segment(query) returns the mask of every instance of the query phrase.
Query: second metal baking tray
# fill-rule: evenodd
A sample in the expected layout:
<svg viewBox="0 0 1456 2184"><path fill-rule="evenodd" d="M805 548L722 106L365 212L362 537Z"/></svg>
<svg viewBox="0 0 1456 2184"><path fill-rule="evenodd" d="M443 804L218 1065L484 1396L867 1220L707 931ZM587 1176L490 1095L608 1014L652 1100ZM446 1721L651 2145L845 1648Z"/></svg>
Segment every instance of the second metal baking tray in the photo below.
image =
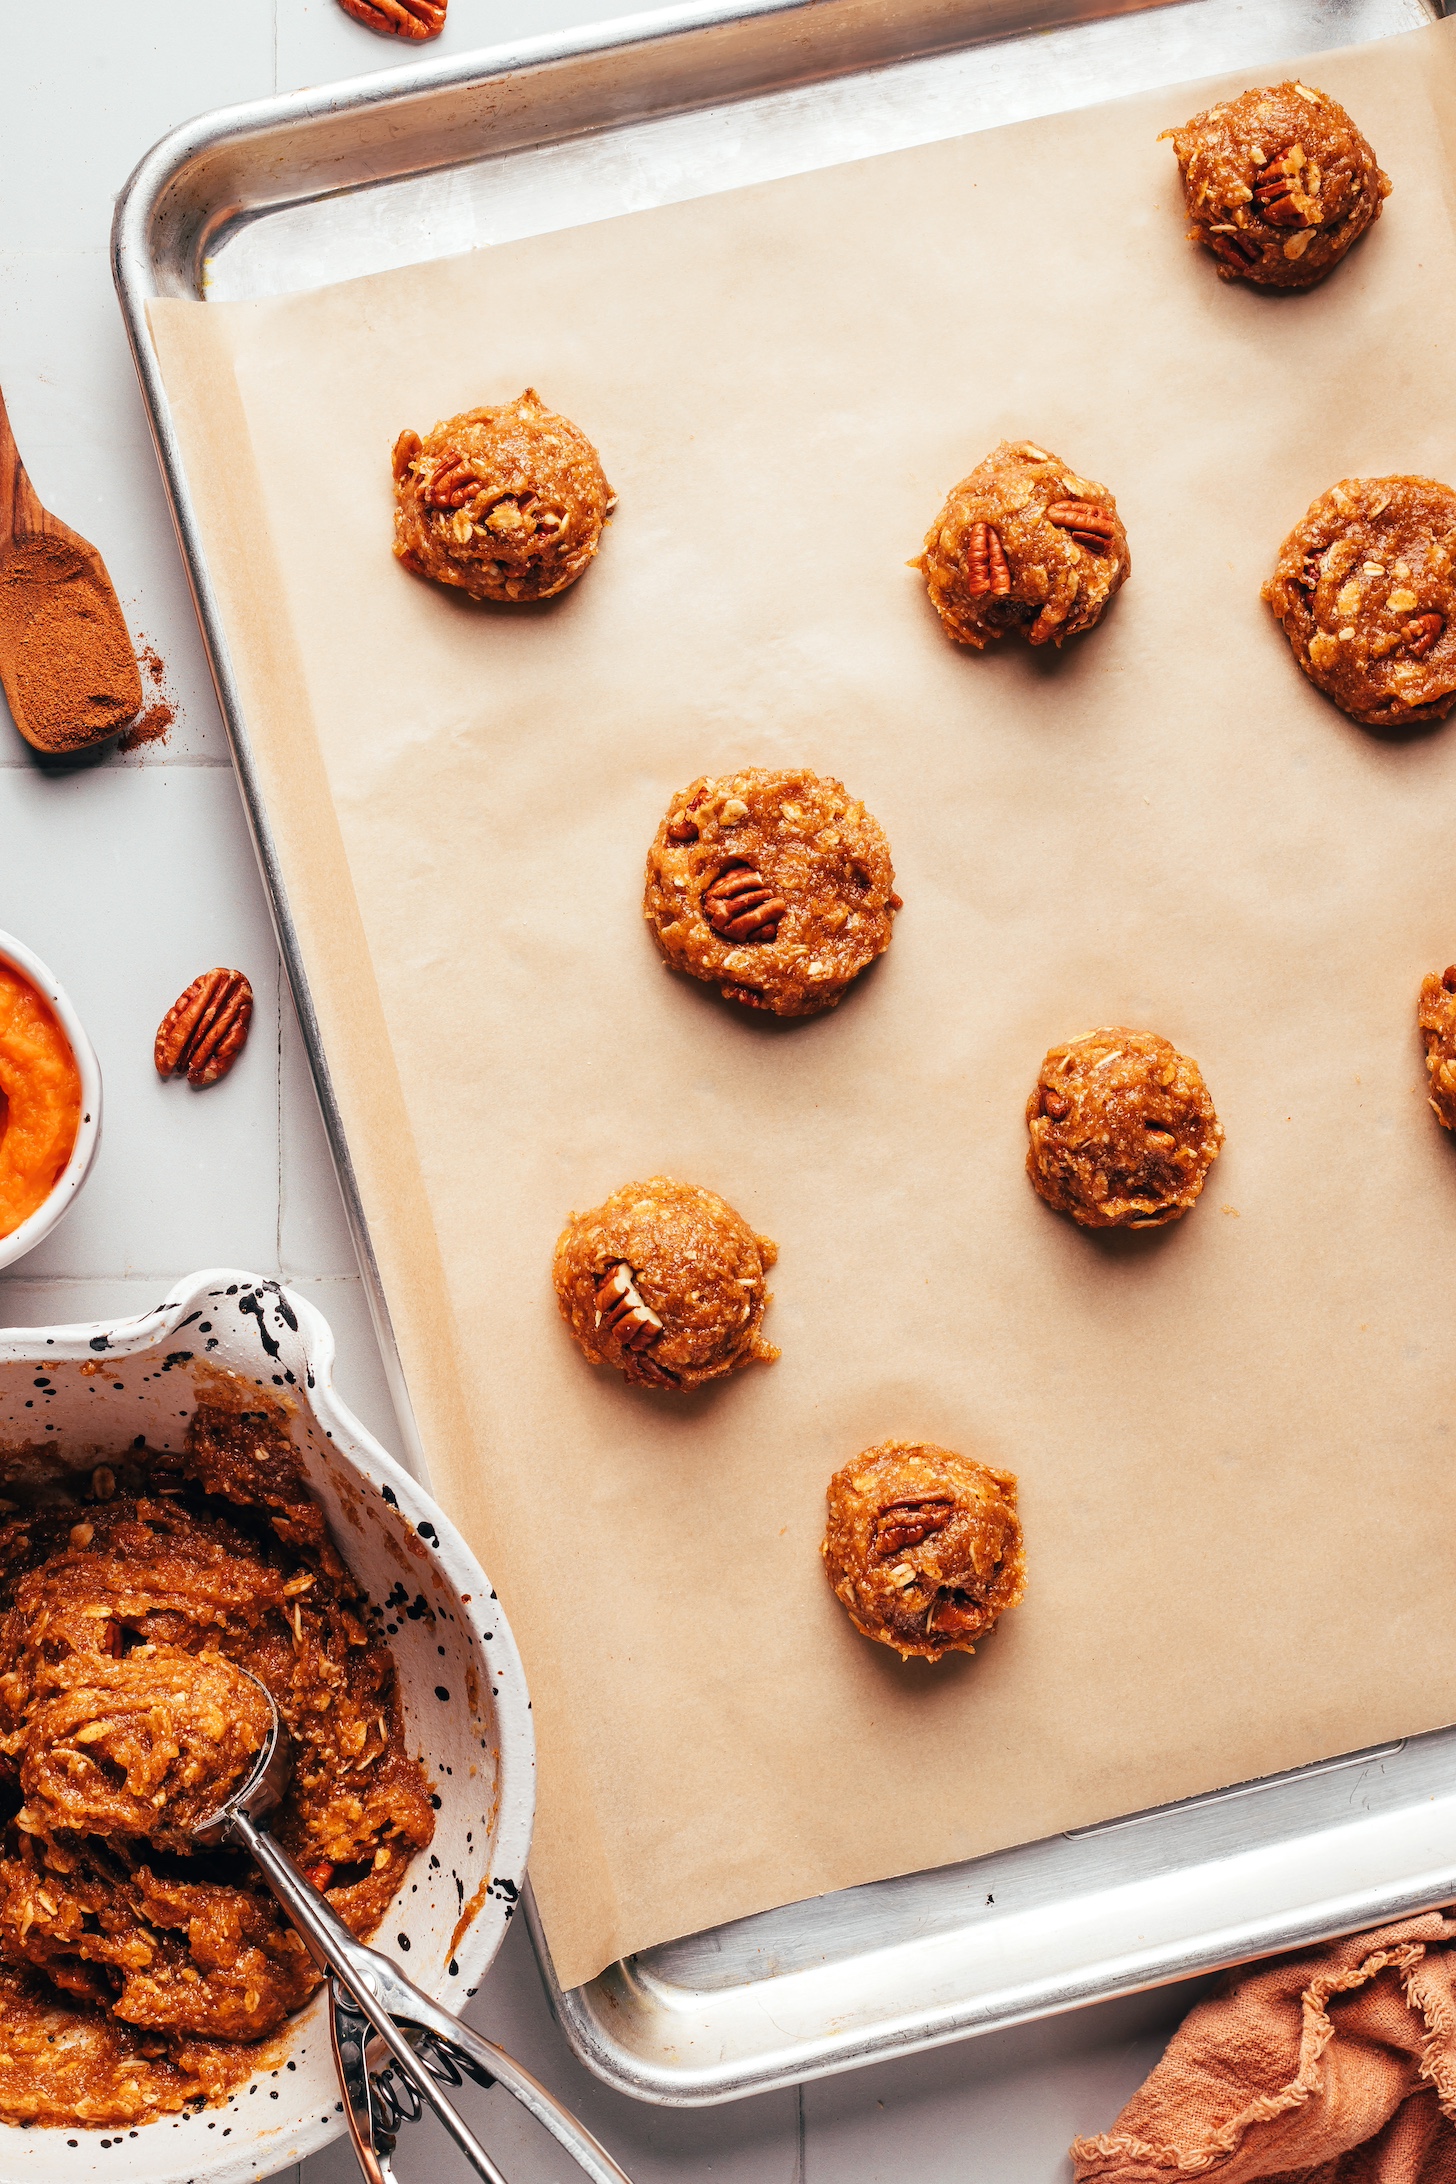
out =
<svg viewBox="0 0 1456 2184"><path fill-rule="evenodd" d="M249 735L146 321L149 298L242 299L278 295L1231 69L1258 71L1306 52L1414 29L1443 10L1421 0L1186 0L754 0L734 7L713 0L232 109L177 129L140 166L117 205L115 275L327 1125L407 1440L413 1429L362 1207L250 750ZM534 1938L559 2019L578 2054L605 2081L643 2100L681 2106L727 2100L1214 1968L1456 1898L1456 1730L1447 1730L989 1857L817 1898L652 1948L563 1993L528 1902Z"/></svg>

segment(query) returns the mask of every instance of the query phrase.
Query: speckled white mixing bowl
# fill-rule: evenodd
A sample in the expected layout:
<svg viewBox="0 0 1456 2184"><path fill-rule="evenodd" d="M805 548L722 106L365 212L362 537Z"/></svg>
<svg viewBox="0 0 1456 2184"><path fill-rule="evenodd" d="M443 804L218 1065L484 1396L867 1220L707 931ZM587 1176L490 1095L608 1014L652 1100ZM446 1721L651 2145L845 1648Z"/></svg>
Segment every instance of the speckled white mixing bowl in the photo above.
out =
<svg viewBox="0 0 1456 2184"><path fill-rule="evenodd" d="M292 1438L342 1554L372 1600L385 1608L411 1746L427 1767L437 1808L433 1848L416 1857L375 1938L434 1999L460 2009L489 1966L519 1899L534 1815L534 1742L526 1685L514 1641L480 1565L442 1512L336 1399L330 1379L334 1347L328 1324L302 1298L260 1277L223 1269L187 1277L151 1315L115 1323L0 1331L0 1444L51 1441L87 1456L121 1452L142 1435L155 1448L179 1447L209 1369L220 1367L294 1400ZM287 2167L341 2133L342 2126L321 1992L291 2023L283 2056L236 2091L225 2107L125 2131L0 2128L0 2176L9 2184L184 2184L184 2179L240 2184Z"/></svg>

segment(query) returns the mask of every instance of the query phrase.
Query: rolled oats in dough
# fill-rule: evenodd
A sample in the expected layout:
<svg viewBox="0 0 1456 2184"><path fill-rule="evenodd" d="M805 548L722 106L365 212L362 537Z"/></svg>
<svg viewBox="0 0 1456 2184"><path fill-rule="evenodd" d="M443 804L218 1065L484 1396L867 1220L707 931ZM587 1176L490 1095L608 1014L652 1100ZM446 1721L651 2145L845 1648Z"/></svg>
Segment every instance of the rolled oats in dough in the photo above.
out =
<svg viewBox="0 0 1456 2184"><path fill-rule="evenodd" d="M816 1014L837 1004L852 981L891 944L893 914L900 909L888 843L878 823L839 781L798 770L749 769L724 777L698 779L674 798L648 853L644 911L667 965L713 985L729 1000L791 1018Z"/></svg>
<svg viewBox="0 0 1456 2184"><path fill-rule="evenodd" d="M58 1831L95 1837L133 1839L185 1856L196 1849L191 1831L215 1813L249 1773L270 1732L268 1702L257 1683L219 1652L147 1647L120 1659L73 1653L54 1666L46 1683L31 1695L23 1730L13 1739L25 1798L16 1825L31 1835L52 1839ZM84 1747L85 1764L76 1762L76 1747Z"/></svg>
<svg viewBox="0 0 1456 2184"><path fill-rule="evenodd" d="M1342 480L1317 500L1283 543L1262 595L1282 624L1295 659L1311 681L1347 714L1366 725L1391 729L1444 718L1456 700L1456 634L1451 625L1456 596L1456 491L1424 476Z"/></svg>
<svg viewBox="0 0 1456 2184"><path fill-rule="evenodd" d="M552 1274L562 1315L589 1362L616 1367L629 1382L686 1391L756 1360L772 1361L781 1354L759 1331L769 1296L763 1277L778 1255L774 1242L752 1231L727 1202L710 1190L658 1176L623 1186L592 1212L572 1215L556 1244Z"/></svg>
<svg viewBox="0 0 1456 2184"><path fill-rule="evenodd" d="M1421 984L1417 1021L1425 1043L1430 1107L1445 1128L1456 1132L1456 963L1439 975L1429 974Z"/></svg>
<svg viewBox="0 0 1456 2184"><path fill-rule="evenodd" d="M594 446L572 422L552 411L530 387L512 403L473 410L436 424L424 438L410 428L400 434L393 451L396 510L394 553L414 573L486 600L518 602L549 598L576 582L596 554L605 522L616 502Z"/></svg>
<svg viewBox="0 0 1456 2184"><path fill-rule="evenodd" d="M1113 1027L1097 1029L1048 1052L1026 1110L1031 1141L1026 1164L1033 1186L1046 1203L1086 1228L1159 1227L1183 1216L1196 1200L1225 1138L1197 1064L1156 1034Z"/></svg>
<svg viewBox="0 0 1456 2184"><path fill-rule="evenodd" d="M828 1523L821 1550L828 1578L859 1632L900 1652L936 1661L947 1651L971 1652L1000 1616L1023 1598L1025 1566L1015 1475L933 1445L891 1439L863 1452L834 1475L827 1490Z"/></svg>
<svg viewBox="0 0 1456 2184"><path fill-rule="evenodd" d="M1217 105L1164 135L1171 137L1183 180L1192 241L1205 245L1217 257L1220 278L1291 289L1309 288L1323 278L1379 214L1392 185L1378 165L1373 150L1343 107L1323 92L1292 80L1276 86L1251 90L1226 105Z"/></svg>
<svg viewBox="0 0 1456 2184"><path fill-rule="evenodd" d="M1009 631L1018 631L1034 646L1091 630L1131 571L1128 542L1111 493L1032 441L1004 442L952 490L925 539L923 554L911 565L920 568L944 628L953 639L982 651Z"/></svg>

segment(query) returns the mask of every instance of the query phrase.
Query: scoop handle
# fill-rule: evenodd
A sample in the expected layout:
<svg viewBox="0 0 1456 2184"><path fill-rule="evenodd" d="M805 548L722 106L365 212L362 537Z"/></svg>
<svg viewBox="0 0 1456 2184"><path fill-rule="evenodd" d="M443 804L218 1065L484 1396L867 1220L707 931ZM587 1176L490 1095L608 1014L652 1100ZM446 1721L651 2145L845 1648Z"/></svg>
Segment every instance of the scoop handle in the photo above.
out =
<svg viewBox="0 0 1456 2184"><path fill-rule="evenodd" d="M491 2184L506 2182L446 2095L426 2060L433 2048L454 2083L464 2076L499 2084L528 2109L595 2184L631 2184L621 2168L592 2135L536 2079L495 2044L478 2035L416 1987L389 1957L356 1940L277 1842L241 1810L231 1820L229 1834L249 1850L319 1970L331 1975L357 2016L364 2020L388 2051L394 2069L434 2113L479 2176ZM333 2039L344 2085L346 2116L368 2184L393 2184L388 2162L393 2136L381 2148L363 2043L340 2018L336 2004ZM359 2140L367 2126L368 2159Z"/></svg>
<svg viewBox="0 0 1456 2184"><path fill-rule="evenodd" d="M11 428L3 397L0 391L0 555L15 539L31 536L47 527L48 515L29 480Z"/></svg>

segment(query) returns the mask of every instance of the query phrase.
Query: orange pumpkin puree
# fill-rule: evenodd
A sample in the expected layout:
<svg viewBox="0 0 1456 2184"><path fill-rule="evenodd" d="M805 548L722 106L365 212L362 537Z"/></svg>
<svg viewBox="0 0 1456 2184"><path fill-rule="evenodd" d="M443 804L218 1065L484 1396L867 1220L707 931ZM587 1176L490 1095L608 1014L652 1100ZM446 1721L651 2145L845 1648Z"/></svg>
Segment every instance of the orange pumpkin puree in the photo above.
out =
<svg viewBox="0 0 1456 2184"><path fill-rule="evenodd" d="M75 1145L81 1113L81 1082L72 1048L49 1004L31 982L11 966L0 962L0 1238L14 1232L47 1198L65 1169Z"/></svg>

